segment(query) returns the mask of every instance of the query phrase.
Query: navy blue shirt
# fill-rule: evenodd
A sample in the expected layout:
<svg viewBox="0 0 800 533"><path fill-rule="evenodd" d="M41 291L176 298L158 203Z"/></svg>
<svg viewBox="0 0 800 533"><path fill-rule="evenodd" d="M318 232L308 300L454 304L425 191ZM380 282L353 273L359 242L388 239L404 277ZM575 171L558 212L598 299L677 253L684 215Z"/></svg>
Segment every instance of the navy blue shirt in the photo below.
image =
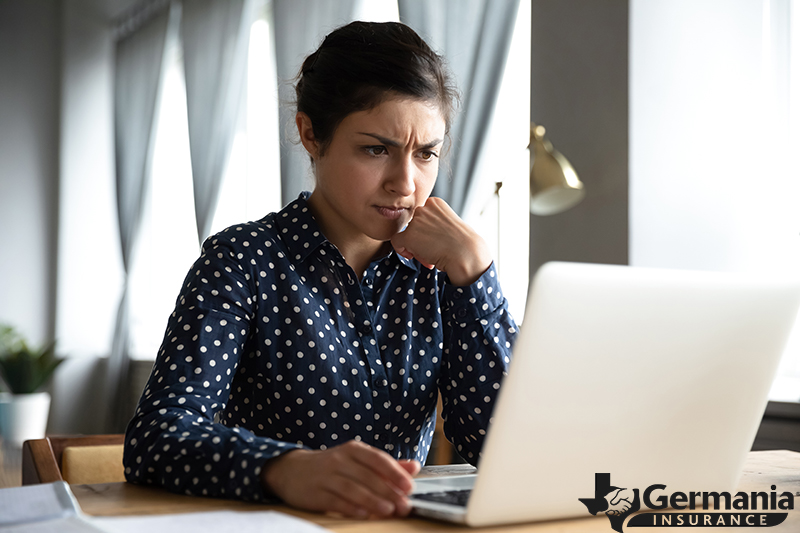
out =
<svg viewBox="0 0 800 533"><path fill-rule="evenodd" d="M197 495L224 496L256 501L265 499L258 476L265 460L300 447L325 449L355 438L399 458L415 458L424 464L433 435L438 391L442 391L445 434L465 460L476 464L517 329L507 309L493 266L469 287L452 287L444 273L426 268L393 252L372 261L360 279L333 245L322 234L308 207L305 193L282 210L260 220L228 228L204 242L203 251L186 278L148 382L126 433L124 461L126 476L130 482L162 485L173 491Z"/></svg>

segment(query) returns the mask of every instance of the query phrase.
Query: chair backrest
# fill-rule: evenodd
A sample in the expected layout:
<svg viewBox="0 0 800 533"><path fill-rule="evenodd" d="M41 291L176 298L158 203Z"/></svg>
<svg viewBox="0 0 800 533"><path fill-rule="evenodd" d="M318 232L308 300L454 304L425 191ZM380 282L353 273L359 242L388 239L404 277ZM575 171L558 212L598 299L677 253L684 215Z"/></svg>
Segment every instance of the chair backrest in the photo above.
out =
<svg viewBox="0 0 800 533"><path fill-rule="evenodd" d="M22 456L22 485L60 481L76 484L99 483L124 481L124 472L122 464L122 455L124 435L120 434L102 435L51 437L25 441Z"/></svg>

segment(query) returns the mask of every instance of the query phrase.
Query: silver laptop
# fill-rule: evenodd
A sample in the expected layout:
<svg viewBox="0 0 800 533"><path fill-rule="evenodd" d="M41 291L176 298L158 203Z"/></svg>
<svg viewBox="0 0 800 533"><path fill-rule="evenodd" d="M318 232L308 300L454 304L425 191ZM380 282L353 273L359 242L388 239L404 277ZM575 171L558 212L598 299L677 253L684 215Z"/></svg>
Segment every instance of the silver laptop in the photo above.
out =
<svg viewBox="0 0 800 533"><path fill-rule="evenodd" d="M767 403L768 393L800 303L800 281L728 274L571 263L548 263L539 270L531 286L526 312L507 377L502 385L476 475L418 480L412 499L415 514L477 526L589 516L605 509L602 489L646 488L654 484L666 485L668 493L710 490L731 491L735 489ZM465 503L452 503L452 490L461 491L471 488Z"/></svg>

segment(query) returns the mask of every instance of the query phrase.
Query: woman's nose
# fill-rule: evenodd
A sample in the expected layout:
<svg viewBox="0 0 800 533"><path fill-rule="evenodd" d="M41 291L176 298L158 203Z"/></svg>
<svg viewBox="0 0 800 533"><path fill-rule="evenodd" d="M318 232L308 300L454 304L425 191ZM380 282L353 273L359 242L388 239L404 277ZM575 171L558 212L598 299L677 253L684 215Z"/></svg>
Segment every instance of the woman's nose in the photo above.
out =
<svg viewBox="0 0 800 533"><path fill-rule="evenodd" d="M391 168L386 184L386 188L391 192L401 196L409 196L414 193L416 188L415 183L415 177L416 169L410 157L403 157L394 163Z"/></svg>

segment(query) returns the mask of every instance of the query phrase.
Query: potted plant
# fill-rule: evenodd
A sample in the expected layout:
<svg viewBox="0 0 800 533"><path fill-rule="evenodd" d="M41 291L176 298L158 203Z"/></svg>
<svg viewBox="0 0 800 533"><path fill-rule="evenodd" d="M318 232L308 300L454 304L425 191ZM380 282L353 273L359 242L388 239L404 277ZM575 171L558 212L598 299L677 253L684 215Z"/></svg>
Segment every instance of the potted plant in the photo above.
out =
<svg viewBox="0 0 800 533"><path fill-rule="evenodd" d="M54 352L55 342L40 349L33 349L15 329L6 325L0 325L0 387L8 391L0 394L0 432L5 442L14 447L20 448L25 440L43 438L45 433L50 404L50 394L41 390L63 360L56 357Z"/></svg>

